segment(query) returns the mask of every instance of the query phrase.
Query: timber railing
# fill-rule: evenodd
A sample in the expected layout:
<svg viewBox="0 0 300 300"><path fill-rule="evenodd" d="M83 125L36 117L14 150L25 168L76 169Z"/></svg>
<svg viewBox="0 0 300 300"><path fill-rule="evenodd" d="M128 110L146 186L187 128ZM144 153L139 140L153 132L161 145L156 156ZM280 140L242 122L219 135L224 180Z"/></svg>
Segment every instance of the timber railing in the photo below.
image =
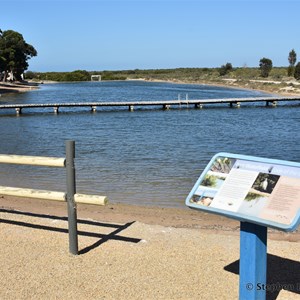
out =
<svg viewBox="0 0 300 300"><path fill-rule="evenodd" d="M77 208L76 203L92 204L97 205L104 205L108 202L107 197L94 195L80 194L76 194L76 189L75 166L74 162L75 154L75 141L66 141L66 157L64 158L33 156L9 155L0 155L0 163L39 166L66 168L66 193L44 190L9 187L0 186L0 194L5 195L21 197L26 197L46 200L63 201L67 201L68 215L69 239L69 252L77 256L78 252L78 243L77 220Z"/></svg>

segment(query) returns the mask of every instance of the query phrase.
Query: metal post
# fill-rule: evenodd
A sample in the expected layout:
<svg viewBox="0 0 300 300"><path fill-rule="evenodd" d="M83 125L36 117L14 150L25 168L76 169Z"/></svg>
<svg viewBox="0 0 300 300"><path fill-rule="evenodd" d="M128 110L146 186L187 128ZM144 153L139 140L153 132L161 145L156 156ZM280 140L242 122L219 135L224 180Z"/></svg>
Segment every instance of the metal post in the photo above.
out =
<svg viewBox="0 0 300 300"><path fill-rule="evenodd" d="M69 237L69 250L71 254L78 255L78 245L77 224L77 213L76 204L74 200L74 196L76 193L75 169L74 161L75 155L75 141L66 141L66 165L67 187L67 197L68 215Z"/></svg>
<svg viewBox="0 0 300 300"><path fill-rule="evenodd" d="M266 284L267 262L267 227L246 222L241 222L240 231L240 262L239 273L240 277L239 290L239 299L258 300L266 299Z"/></svg>

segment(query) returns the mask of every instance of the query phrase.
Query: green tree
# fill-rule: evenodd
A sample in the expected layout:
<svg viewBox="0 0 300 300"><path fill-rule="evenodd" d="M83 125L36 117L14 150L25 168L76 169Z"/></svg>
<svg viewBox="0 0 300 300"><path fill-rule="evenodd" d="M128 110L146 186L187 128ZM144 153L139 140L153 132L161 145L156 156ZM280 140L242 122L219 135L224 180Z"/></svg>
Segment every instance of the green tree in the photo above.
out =
<svg viewBox="0 0 300 300"><path fill-rule="evenodd" d="M265 78L269 76L270 71L271 71L273 66L272 61L273 60L264 57L264 58L261 59L259 63L259 67L261 72L261 76Z"/></svg>
<svg viewBox="0 0 300 300"><path fill-rule="evenodd" d="M289 53L288 59L289 63L288 72L288 76L292 76L294 75L295 67L294 67L297 60L297 55L293 48Z"/></svg>
<svg viewBox="0 0 300 300"><path fill-rule="evenodd" d="M233 68L231 63L226 63L226 65L222 65L220 69L219 68L219 72L220 76L223 76L227 74L231 71L232 71Z"/></svg>
<svg viewBox="0 0 300 300"><path fill-rule="evenodd" d="M297 55L294 49L292 49L289 54L288 60L290 65L294 66L297 60Z"/></svg>
<svg viewBox="0 0 300 300"><path fill-rule="evenodd" d="M0 53L1 60L0 67L0 71L5 73L3 80L5 81L7 77L8 73L12 73L15 79L20 80L21 76L28 67L28 60L32 57L36 56L37 52L35 48L31 45L26 42L21 34L15 31L11 30L7 30L0 33Z"/></svg>
<svg viewBox="0 0 300 300"><path fill-rule="evenodd" d="M0 71L1 73L4 68L5 64L5 59L3 55L3 52L0 48ZM2 31L0 28L0 41L2 37Z"/></svg>
<svg viewBox="0 0 300 300"><path fill-rule="evenodd" d="M294 75L295 79L300 80L300 62L298 62L295 68L295 70Z"/></svg>

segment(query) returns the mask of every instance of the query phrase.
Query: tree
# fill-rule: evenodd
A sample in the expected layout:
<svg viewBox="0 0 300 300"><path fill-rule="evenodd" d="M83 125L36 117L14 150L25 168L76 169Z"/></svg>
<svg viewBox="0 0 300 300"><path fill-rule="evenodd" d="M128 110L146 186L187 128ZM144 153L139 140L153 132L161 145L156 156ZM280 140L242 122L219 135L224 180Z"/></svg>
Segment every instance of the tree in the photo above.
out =
<svg viewBox="0 0 300 300"><path fill-rule="evenodd" d="M289 59L289 64L292 66L294 66L296 62L297 58L297 55L295 51L293 50L295 49L292 49L289 54L288 61Z"/></svg>
<svg viewBox="0 0 300 300"><path fill-rule="evenodd" d="M297 56L295 51L294 50L293 48L289 53L288 62L289 60L288 75L288 76L292 76L294 75L295 67L294 67L297 60Z"/></svg>
<svg viewBox="0 0 300 300"><path fill-rule="evenodd" d="M1 52L3 52L0 48L0 72L1 73L4 67L5 65L5 58L3 57L3 53ZM2 37L2 31L0 28L0 41ZM1 76L1 74L0 74L0 78Z"/></svg>
<svg viewBox="0 0 300 300"><path fill-rule="evenodd" d="M295 68L295 70L294 75L295 79L300 80L300 62L298 62Z"/></svg>
<svg viewBox="0 0 300 300"><path fill-rule="evenodd" d="M231 63L226 63L226 65L222 65L220 69L219 68L219 72L220 76L224 76L225 75L231 71L232 71L233 68Z"/></svg>
<svg viewBox="0 0 300 300"><path fill-rule="evenodd" d="M261 76L266 78L267 77L269 76L270 71L271 71L273 66L272 64L272 60L264 57L264 58L261 59L259 63L259 67L261 71Z"/></svg>
<svg viewBox="0 0 300 300"><path fill-rule="evenodd" d="M5 73L4 76L3 81L5 81L9 73L11 74L14 79L20 80L21 76L28 67L28 60L32 57L36 56L37 52L35 48L31 45L26 42L21 34L12 30L8 30L0 33L0 71Z"/></svg>

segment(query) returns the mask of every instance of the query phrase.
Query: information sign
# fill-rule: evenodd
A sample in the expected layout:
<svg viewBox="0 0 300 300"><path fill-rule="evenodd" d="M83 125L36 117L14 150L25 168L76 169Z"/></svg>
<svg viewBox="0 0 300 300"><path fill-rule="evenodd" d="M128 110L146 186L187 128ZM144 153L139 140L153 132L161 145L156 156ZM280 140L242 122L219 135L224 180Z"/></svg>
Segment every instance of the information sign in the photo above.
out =
<svg viewBox="0 0 300 300"><path fill-rule="evenodd" d="M293 231L298 227L300 220L300 163L241 155L226 153L218 153L211 160L197 181L186 200L186 205L192 208L225 216L245 222L253 223L286 231Z"/></svg>

